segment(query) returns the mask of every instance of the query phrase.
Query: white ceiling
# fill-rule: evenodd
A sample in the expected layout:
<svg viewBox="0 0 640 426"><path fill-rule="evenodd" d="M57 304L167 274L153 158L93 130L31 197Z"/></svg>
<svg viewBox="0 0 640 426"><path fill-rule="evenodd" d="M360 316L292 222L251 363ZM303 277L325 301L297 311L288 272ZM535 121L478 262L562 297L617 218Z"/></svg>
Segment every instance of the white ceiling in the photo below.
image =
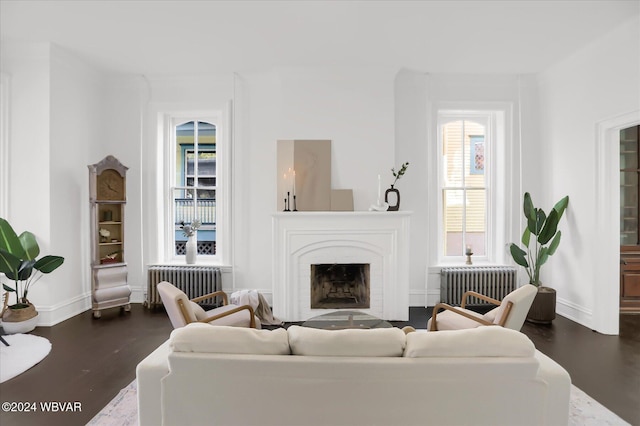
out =
<svg viewBox="0 0 640 426"><path fill-rule="evenodd" d="M640 1L553 1L547 0L525 1L220 1L61 1L57 0L41 1L0 0L0 35L2 40L49 41L61 46L102 68L118 72L152 75L159 74L183 74L260 69L276 67L337 66L401 66L426 72L477 73L528 73L542 70L640 13Z"/></svg>

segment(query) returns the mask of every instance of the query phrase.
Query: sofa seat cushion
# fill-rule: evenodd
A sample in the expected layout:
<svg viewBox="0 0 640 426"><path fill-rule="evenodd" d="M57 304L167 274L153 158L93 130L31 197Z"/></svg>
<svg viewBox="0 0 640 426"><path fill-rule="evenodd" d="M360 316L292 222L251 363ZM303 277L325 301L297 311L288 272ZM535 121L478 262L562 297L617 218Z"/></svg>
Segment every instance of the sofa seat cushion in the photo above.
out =
<svg viewBox="0 0 640 426"><path fill-rule="evenodd" d="M201 323L191 323L184 327L176 329L171 333L170 342L171 347L174 352L191 352L237 354L284 355L290 355L288 336L286 329L267 330L215 325Z"/></svg>
<svg viewBox="0 0 640 426"><path fill-rule="evenodd" d="M421 331L410 333L406 336L406 348L403 356L413 358L444 357L533 357L535 353L535 346L528 337L519 331L508 329L498 326L483 326L478 328L458 330L450 330L433 332Z"/></svg>
<svg viewBox="0 0 640 426"><path fill-rule="evenodd" d="M406 341L405 334L400 328L361 329L326 330L296 326L290 326L288 330L290 347L293 355L327 356L398 357L403 355Z"/></svg>

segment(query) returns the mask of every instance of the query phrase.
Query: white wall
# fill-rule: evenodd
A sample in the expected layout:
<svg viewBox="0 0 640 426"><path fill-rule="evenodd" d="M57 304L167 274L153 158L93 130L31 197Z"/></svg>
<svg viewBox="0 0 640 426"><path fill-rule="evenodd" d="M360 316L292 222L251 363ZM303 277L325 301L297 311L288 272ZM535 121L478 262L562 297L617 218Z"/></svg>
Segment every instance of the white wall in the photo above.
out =
<svg viewBox="0 0 640 426"><path fill-rule="evenodd" d="M240 132L236 132L234 159L235 234L236 242L234 260L236 288L254 288L271 293L271 220L276 208L276 163L278 139L328 139L332 141L332 188L337 189L353 189L355 210L366 210L377 198L377 174L383 175L383 187L392 183L391 167L398 166L401 161L394 158L394 81L396 70L384 68L288 68L256 72L240 72L237 79L237 121L242 127Z"/></svg>
<svg viewBox="0 0 640 426"><path fill-rule="evenodd" d="M542 273L542 281L558 290L558 313L598 331L614 334L618 333L618 310L616 306L603 306L597 295L604 291L617 294L619 283L617 256L612 257L614 264L604 264L602 260L606 253L619 253L619 235L609 235L599 239L596 192L597 166L598 162L596 125L603 120L640 110L640 64L637 57L640 47L640 23L637 17L542 73L539 77L540 96L542 157L545 192L538 202L549 207L564 195L570 195L570 203L562 224L563 240L556 254L549 261ZM604 281L597 280L600 268L607 268L611 272ZM618 192L618 185L613 185L609 191ZM606 309L606 315L600 316L597 311Z"/></svg>
<svg viewBox="0 0 640 426"><path fill-rule="evenodd" d="M66 262L50 275L46 275L30 289L29 298L40 312L39 325L52 325L90 308L88 193L87 163L90 146L103 143L101 74L54 45L25 43L2 43L2 72L9 76L10 88L10 175L9 220L18 233L28 230L35 234L41 249L41 255L52 254L63 256Z"/></svg>
<svg viewBox="0 0 640 426"><path fill-rule="evenodd" d="M85 310L90 306L88 299L91 289L90 275L91 247L87 236L90 228L89 215L88 176L89 153L92 146L104 146L110 141L104 136L108 125L104 120L104 77L96 70L57 46L51 45L50 84L49 174L51 243L50 253L65 256L65 264L51 275L51 281L56 281L49 286L48 307L37 306L40 312L46 309L50 316L44 319L46 323L53 324Z"/></svg>
<svg viewBox="0 0 640 426"><path fill-rule="evenodd" d="M42 239L47 245L49 230L49 157L50 153L49 140L49 120L50 80L49 76L50 46L45 43L8 43L2 42L0 63L10 82L10 123L9 130L11 175L9 185L11 197L9 201L9 220L18 233L28 229ZM47 217L43 221L43 212Z"/></svg>
<svg viewBox="0 0 640 426"><path fill-rule="evenodd" d="M49 67L50 59L50 46L44 43L32 44L23 43L10 45L3 42L1 62L2 72L9 76L11 96L9 100L10 114L9 142L10 164L8 212L8 220L18 234L27 231L34 233L43 252L47 253L52 248L50 214L49 167L50 146L49 141L49 130L50 122L49 111L50 89ZM28 297L40 309L48 309L50 296L49 285L58 285L54 276L43 278L36 286L32 287ZM12 296L9 303L16 303Z"/></svg>
<svg viewBox="0 0 640 426"><path fill-rule="evenodd" d="M125 207L125 240L124 252L128 275L127 279L132 290L131 301L141 303L144 299L144 290L146 286L146 280L143 256L144 227L143 202L144 191L142 185L144 170L142 148L145 104L147 100L146 86L139 76L109 76L104 84L105 90L101 98L104 106L101 121L96 127L103 130L99 143L92 143L89 148L89 164L95 164L111 154L128 168L126 187L127 203Z"/></svg>
<svg viewBox="0 0 640 426"><path fill-rule="evenodd" d="M395 76L395 109L394 113L395 127L395 145L396 171L401 163L409 161L409 166L404 177L399 180L395 186L401 193L401 209L412 211L411 221L409 286L411 306L425 306L428 302L425 272L427 268L429 243L434 235L429 233L428 220L432 213L428 201L429 192L428 181L428 130L427 121L429 114L427 98L428 76L425 72L403 69Z"/></svg>

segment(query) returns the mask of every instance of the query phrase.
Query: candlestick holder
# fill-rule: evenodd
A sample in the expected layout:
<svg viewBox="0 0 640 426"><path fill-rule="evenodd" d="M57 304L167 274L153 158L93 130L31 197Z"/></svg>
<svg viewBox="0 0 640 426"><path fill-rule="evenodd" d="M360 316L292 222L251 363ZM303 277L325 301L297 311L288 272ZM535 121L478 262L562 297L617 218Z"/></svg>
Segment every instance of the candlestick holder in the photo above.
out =
<svg viewBox="0 0 640 426"><path fill-rule="evenodd" d="M296 195L293 195L293 210L291 211L299 211L297 210L296 201Z"/></svg>
<svg viewBox="0 0 640 426"><path fill-rule="evenodd" d="M288 205L287 198L284 198L284 203L285 207L283 211L285 212L290 211L288 207Z"/></svg>
<svg viewBox="0 0 640 426"><path fill-rule="evenodd" d="M472 265L471 255L472 257L473 253L471 252L467 252L466 255L467 258L466 263L468 265Z"/></svg>

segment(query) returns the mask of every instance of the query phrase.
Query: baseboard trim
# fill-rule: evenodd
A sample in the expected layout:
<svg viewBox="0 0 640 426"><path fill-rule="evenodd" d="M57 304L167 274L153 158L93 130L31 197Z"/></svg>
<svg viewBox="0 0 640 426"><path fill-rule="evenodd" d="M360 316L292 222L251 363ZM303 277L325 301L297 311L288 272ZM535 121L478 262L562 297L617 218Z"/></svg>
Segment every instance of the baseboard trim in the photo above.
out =
<svg viewBox="0 0 640 426"><path fill-rule="evenodd" d="M593 329L593 313L591 310L562 298L558 297L556 301L557 309L557 313L562 316L588 328Z"/></svg>
<svg viewBox="0 0 640 426"><path fill-rule="evenodd" d="M91 294L83 294L63 303L51 306L42 306L36 305L36 308L39 314L38 326L44 326L46 327L53 326L59 323L75 316L91 308Z"/></svg>

